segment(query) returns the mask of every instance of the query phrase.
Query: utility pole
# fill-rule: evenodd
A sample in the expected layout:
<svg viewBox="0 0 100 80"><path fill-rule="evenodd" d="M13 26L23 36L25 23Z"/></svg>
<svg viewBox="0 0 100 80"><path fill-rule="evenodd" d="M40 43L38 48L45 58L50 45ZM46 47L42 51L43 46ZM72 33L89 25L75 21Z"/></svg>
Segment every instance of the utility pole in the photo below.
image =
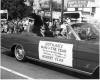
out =
<svg viewBox="0 0 100 80"><path fill-rule="evenodd" d="M61 23L63 23L63 18L64 6L64 0L62 0L62 4L61 13Z"/></svg>
<svg viewBox="0 0 100 80"><path fill-rule="evenodd" d="M50 16L51 14L50 20L52 23L52 0L50 0Z"/></svg>

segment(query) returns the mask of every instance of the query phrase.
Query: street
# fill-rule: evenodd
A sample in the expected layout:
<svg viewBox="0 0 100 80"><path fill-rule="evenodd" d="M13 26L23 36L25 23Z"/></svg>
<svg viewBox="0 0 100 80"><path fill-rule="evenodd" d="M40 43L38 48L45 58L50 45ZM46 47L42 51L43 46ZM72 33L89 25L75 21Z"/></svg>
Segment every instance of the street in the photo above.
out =
<svg viewBox="0 0 100 80"><path fill-rule="evenodd" d="M60 72L58 71L60 70L54 70L51 68L52 69L48 68L47 68L44 66L40 66L42 65L34 62L35 61L30 61L30 60L27 62L22 63L24 62L18 62L15 58L10 56L10 54L9 56L10 52L3 48L1 50L2 55L1 53L1 66L11 70L7 71L9 70L4 70L2 67L1 72L1 79L24 79L28 78L26 77L27 75L29 79L30 78L35 79L76 79L79 77L75 77L74 74L70 75L66 73ZM15 74L17 73L21 74L25 75L25 78L24 76L19 76L21 75ZM11 72L13 71L14 73Z"/></svg>

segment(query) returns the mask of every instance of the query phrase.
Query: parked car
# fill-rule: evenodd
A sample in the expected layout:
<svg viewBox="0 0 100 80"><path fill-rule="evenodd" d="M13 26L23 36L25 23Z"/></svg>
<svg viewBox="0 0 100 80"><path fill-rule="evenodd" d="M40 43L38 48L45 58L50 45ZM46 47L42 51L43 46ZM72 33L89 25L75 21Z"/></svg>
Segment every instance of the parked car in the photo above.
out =
<svg viewBox="0 0 100 80"><path fill-rule="evenodd" d="M46 64L47 64L59 67L73 71L90 76L93 76L98 75L99 77L99 43L98 38L92 39L92 38L88 40L87 39L85 40L66 39L60 39L52 37L41 37L34 35L32 34L34 33L24 33L22 34L1 34L1 46L2 46L11 50L12 51L12 55L14 55L17 60L20 61L25 61L27 58L30 59L37 61L42 62ZM72 25L69 27L74 30Z"/></svg>

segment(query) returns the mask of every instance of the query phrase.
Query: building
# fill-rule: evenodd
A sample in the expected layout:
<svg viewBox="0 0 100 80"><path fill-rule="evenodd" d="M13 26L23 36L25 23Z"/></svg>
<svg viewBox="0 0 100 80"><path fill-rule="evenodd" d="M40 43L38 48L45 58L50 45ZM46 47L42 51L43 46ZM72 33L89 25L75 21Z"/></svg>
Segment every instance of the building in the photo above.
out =
<svg viewBox="0 0 100 80"><path fill-rule="evenodd" d="M86 13L86 16L88 14L89 15L96 19L100 20L100 15L99 17L100 9L100 0L68 0L66 4L64 5L67 7L67 11L81 11Z"/></svg>
<svg viewBox="0 0 100 80"><path fill-rule="evenodd" d="M66 11L68 12L69 11L82 11L87 12L85 13L95 17L96 18L100 19L99 16L100 11L99 13L100 9L100 0L64 0L64 7L66 7ZM33 0L33 10L40 10L42 6L43 7L48 7L49 9L50 5L50 2L49 4L50 0ZM51 0L53 1L57 1L59 3L63 2L61 1L63 0ZM31 0L26 0L26 1L29 6L29 1Z"/></svg>

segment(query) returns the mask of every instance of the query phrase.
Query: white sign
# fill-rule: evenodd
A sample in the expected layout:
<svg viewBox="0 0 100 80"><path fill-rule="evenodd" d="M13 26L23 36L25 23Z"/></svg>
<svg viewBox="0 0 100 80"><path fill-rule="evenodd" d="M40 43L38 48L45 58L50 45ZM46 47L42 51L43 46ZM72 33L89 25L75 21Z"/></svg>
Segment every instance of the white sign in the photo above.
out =
<svg viewBox="0 0 100 80"><path fill-rule="evenodd" d="M88 1L86 0L75 0L71 1L69 0L67 4L67 7L87 7Z"/></svg>
<svg viewBox="0 0 100 80"><path fill-rule="evenodd" d="M61 16L61 12L54 12L53 11L52 16L54 19L59 19Z"/></svg>
<svg viewBox="0 0 100 80"><path fill-rule="evenodd" d="M95 0L68 0L67 5L68 8L76 8L74 7L80 8L93 7L94 7L95 3Z"/></svg>
<svg viewBox="0 0 100 80"><path fill-rule="evenodd" d="M0 13L8 13L8 11L6 10L0 10Z"/></svg>
<svg viewBox="0 0 100 80"><path fill-rule="evenodd" d="M73 44L65 43L56 42L48 41L40 41L39 44L39 59L42 60L43 60L56 63L61 64L67 66L73 67Z"/></svg>

